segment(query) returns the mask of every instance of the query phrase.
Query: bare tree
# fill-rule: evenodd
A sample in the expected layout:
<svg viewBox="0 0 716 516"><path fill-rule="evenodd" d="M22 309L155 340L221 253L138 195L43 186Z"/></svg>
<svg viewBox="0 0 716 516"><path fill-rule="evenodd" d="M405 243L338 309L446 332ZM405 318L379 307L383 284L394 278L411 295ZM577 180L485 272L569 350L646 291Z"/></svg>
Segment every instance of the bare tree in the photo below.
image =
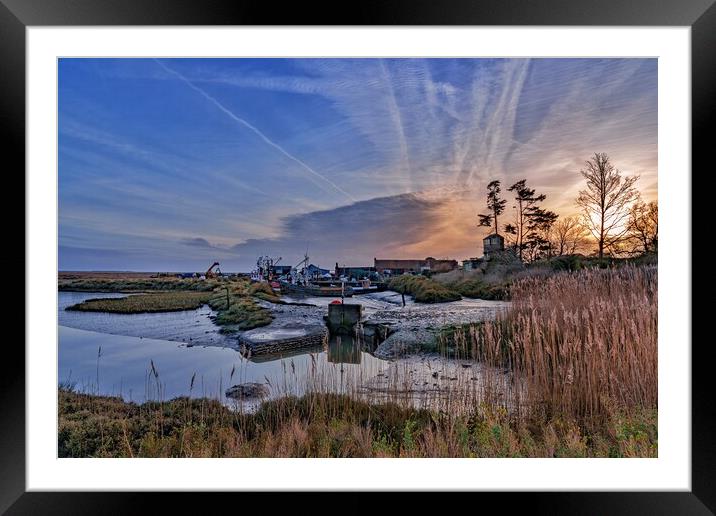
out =
<svg viewBox="0 0 716 516"><path fill-rule="evenodd" d="M598 258L604 257L604 251L616 246L623 240L627 230L627 221L629 214L629 207L638 197L638 191L633 187L639 176L622 176L620 171L613 166L605 153L596 153L586 164L586 168L579 171L586 181L586 189L580 191L576 203L582 210L584 225L598 242Z"/></svg>
<svg viewBox="0 0 716 516"><path fill-rule="evenodd" d="M579 217L573 216L569 216L558 220L552 227L551 236L550 240L552 240L554 248L558 255L574 254L583 242L586 236L586 231Z"/></svg>
<svg viewBox="0 0 716 516"><path fill-rule="evenodd" d="M487 215L483 214L479 214L479 226L491 227L494 221L495 230L495 234L499 234L498 215L501 215L504 211L506 203L506 200L500 198L499 195L501 191L500 182L499 180L493 180L488 184L487 207L492 213Z"/></svg>
<svg viewBox="0 0 716 516"><path fill-rule="evenodd" d="M631 246L630 252L635 253L642 253L657 252L658 248L658 207L657 202L653 201L648 203L640 202L634 203L630 210L627 226L627 238Z"/></svg>

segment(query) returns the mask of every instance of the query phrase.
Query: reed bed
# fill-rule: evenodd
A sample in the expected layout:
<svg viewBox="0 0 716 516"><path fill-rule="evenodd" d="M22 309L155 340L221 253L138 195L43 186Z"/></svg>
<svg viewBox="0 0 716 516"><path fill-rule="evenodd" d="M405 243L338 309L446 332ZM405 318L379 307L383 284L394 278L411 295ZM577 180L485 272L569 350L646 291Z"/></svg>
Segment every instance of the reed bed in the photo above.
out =
<svg viewBox="0 0 716 516"><path fill-rule="evenodd" d="M458 355L470 356L485 364L508 368L513 376L509 402L521 417L528 419L570 418L582 425L601 425L612 412L657 407L657 271L655 267L624 266L616 269L592 269L571 273L560 273L547 278L528 278L515 282L512 287L512 306L495 320L460 328L451 338L451 345Z"/></svg>

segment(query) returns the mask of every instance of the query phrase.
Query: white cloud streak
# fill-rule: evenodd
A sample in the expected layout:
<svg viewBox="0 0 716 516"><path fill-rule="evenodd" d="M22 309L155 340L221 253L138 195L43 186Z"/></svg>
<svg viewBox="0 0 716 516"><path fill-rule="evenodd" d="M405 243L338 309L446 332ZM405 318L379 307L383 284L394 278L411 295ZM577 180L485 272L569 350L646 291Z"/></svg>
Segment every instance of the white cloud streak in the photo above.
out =
<svg viewBox="0 0 716 516"><path fill-rule="evenodd" d="M228 67L206 62L179 72L159 61L125 67L128 72L185 85L234 122L251 132L251 138L228 150L234 140L225 139L212 148L228 148L219 158L181 148L183 155L166 162L163 148L157 149L145 141L115 137L110 126L103 132L94 132L64 119L62 134L97 146L94 150L67 148L62 153L81 169L62 171L66 178L84 177L83 182L70 182L62 189L67 199L81 196L91 184L92 208L84 211L63 205L63 217L77 227L91 224L98 232L102 225L116 232L135 225L155 234L181 227L176 239L203 238L213 245L251 242L243 254L272 252L272 242L286 244L285 252L304 252L307 234L325 240L325 259L341 253L369 259L377 247L404 257L421 257L429 254L459 258L479 255L480 232L474 219L484 204L485 186L490 179L501 179L505 187L522 178L547 197L547 207L565 216L574 213L574 198L584 182L578 171L593 152L607 152L624 174L640 174L639 188L648 200L656 199L657 157L656 124L656 62L637 59L436 59L299 59L263 67L251 60L239 60ZM207 92L211 85L229 86L245 98L274 98L287 109L267 114L266 127L293 127L289 148L297 148L321 173L295 156ZM399 204L405 215L385 201L352 206L354 201L417 194L429 202L430 217L424 217L425 204ZM301 167L289 177L274 165L277 154ZM112 166L111 157L120 152L147 166ZM153 196L152 177L181 178ZM246 150L253 151L254 159L241 161L235 158ZM269 153L255 143L254 135L273 150ZM329 210L342 217L339 225L330 214L314 215ZM256 195L262 195L278 202L256 202ZM317 195L313 184L332 195ZM226 126L217 124L217 134L225 135ZM287 216L302 224L284 225ZM107 162L97 160L106 148ZM127 213L127 203L140 207ZM328 232L346 226L353 230ZM238 269L251 263L235 262ZM193 160L180 166L188 154ZM313 222L312 231L301 225ZM188 246L196 254L203 248ZM371 224L360 222L370 215ZM103 220L99 212L111 212ZM120 77L126 80L147 77Z"/></svg>
<svg viewBox="0 0 716 516"><path fill-rule="evenodd" d="M168 72L174 75L213 104L233 120L239 123L249 129L268 145L275 149L287 158L293 161L299 165L305 170L317 178L331 186L334 190L340 193L353 203L357 200L354 197L329 179L315 170L303 161L287 151L278 144L269 138L257 128L244 119L237 116L216 99L205 91L194 84L183 75L169 67L157 59L155 59L158 65Z"/></svg>

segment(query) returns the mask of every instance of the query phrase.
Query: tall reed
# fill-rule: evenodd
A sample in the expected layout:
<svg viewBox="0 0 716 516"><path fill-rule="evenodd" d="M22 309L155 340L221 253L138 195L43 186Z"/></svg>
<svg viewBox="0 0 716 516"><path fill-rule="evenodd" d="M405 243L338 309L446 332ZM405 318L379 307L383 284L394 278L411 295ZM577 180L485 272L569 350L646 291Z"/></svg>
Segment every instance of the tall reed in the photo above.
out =
<svg viewBox="0 0 716 516"><path fill-rule="evenodd" d="M509 402L519 415L534 418L570 417L582 424L599 424L615 410L627 410L635 408L657 408L657 271L655 267L626 266L616 269L593 269L571 273L562 273L546 278L526 278L512 285L512 307L494 320L463 329L461 338L455 339L459 346L475 358L488 364L508 368L512 374Z"/></svg>

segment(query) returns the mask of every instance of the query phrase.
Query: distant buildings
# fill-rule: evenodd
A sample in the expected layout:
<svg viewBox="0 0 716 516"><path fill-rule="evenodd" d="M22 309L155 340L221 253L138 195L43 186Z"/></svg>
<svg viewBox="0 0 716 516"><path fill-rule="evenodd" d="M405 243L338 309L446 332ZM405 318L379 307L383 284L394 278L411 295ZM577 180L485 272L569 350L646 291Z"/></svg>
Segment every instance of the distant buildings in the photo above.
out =
<svg viewBox="0 0 716 516"><path fill-rule="evenodd" d="M334 272L334 276L338 278L343 277L349 278L362 279L368 277L370 277L377 272L374 266L340 266L336 263Z"/></svg>
<svg viewBox="0 0 716 516"><path fill-rule="evenodd" d="M330 270L321 268L313 264L309 264L306 268L306 274L312 277L321 277L330 276Z"/></svg>
<svg viewBox="0 0 716 516"><path fill-rule="evenodd" d="M386 274L397 275L407 273L420 273L424 271L437 272L447 272L458 268L458 262L455 260L439 260L432 257L428 257L423 260L380 259L374 258L374 267L375 271L381 274Z"/></svg>
<svg viewBox="0 0 716 516"><path fill-rule="evenodd" d="M483 262L484 262L483 258L474 257L462 261L462 267L464 271L468 271L480 269Z"/></svg>

